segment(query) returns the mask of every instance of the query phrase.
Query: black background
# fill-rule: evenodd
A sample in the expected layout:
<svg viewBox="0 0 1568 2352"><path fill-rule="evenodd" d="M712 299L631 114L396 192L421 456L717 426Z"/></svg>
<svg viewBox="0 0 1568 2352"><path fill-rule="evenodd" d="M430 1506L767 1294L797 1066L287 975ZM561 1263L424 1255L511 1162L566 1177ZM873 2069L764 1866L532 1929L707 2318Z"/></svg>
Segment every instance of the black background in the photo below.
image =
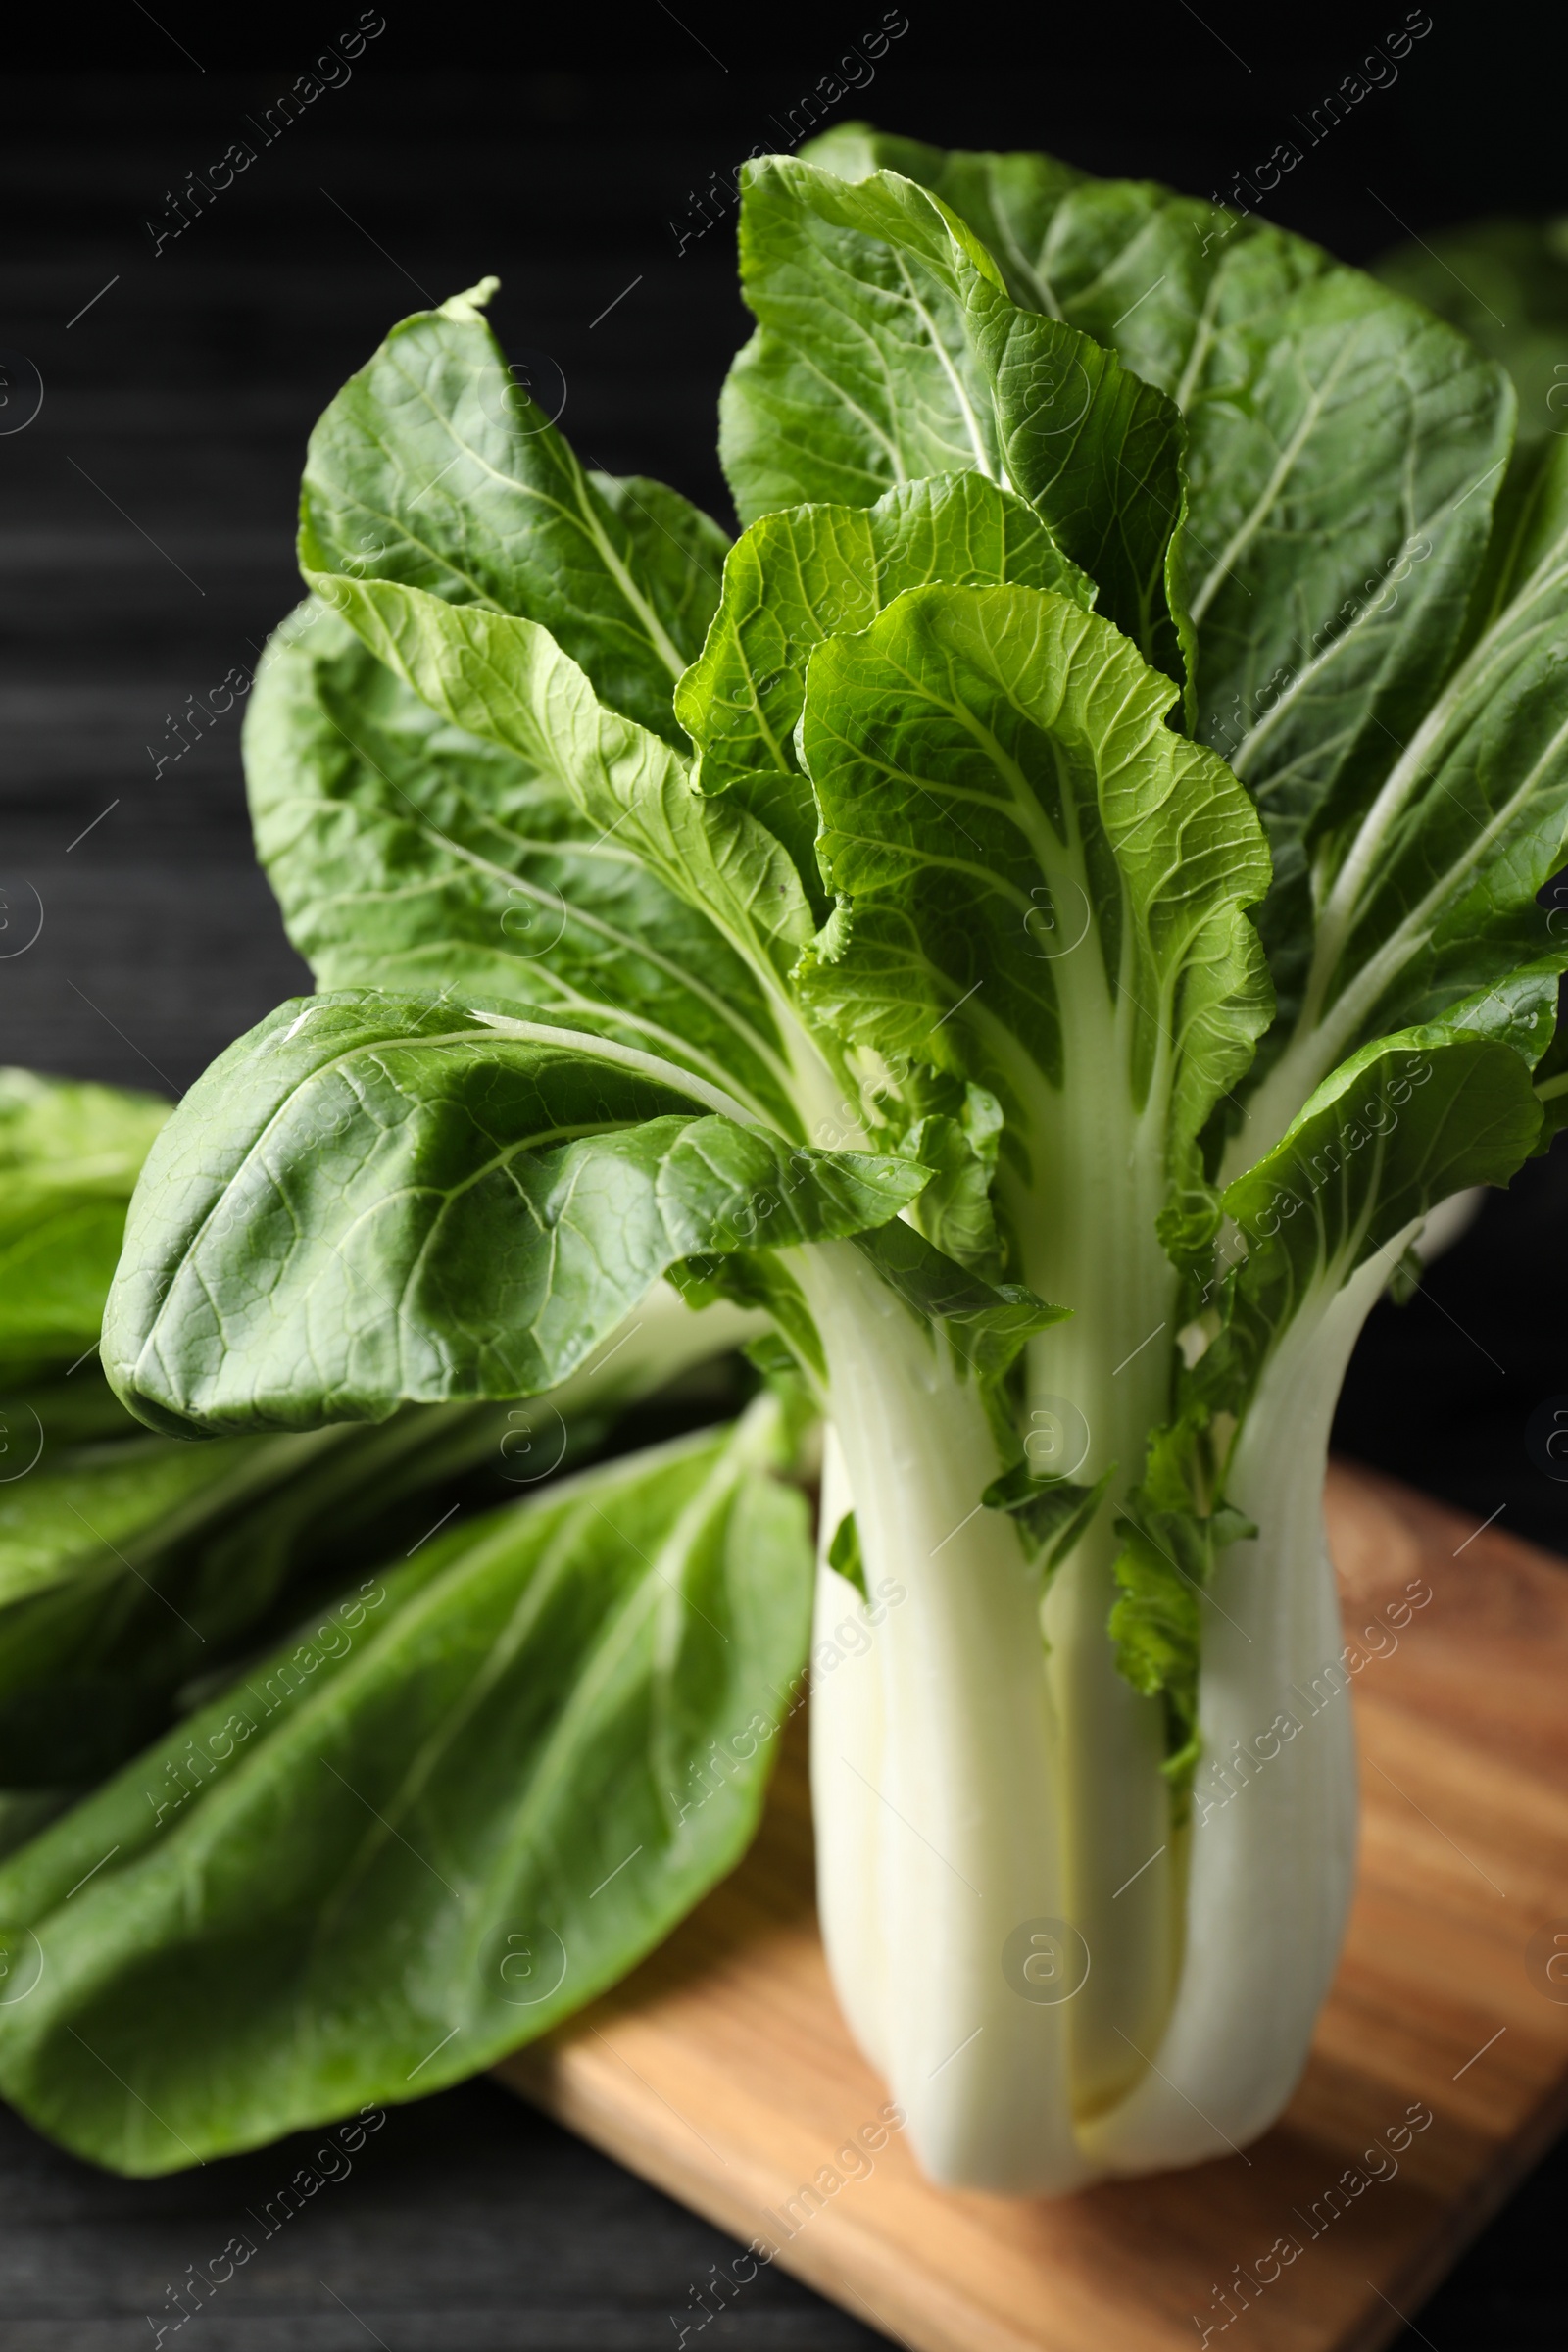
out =
<svg viewBox="0 0 1568 2352"><path fill-rule="evenodd" d="M386 8L386 27L332 88L155 256L169 194L211 164L359 15L358 8L220 24L197 6L122 0L113 13L10 25L0 131L6 233L0 337L12 392L0 416L0 1059L178 1093L227 1041L306 981L249 856L234 712L207 722L176 760L177 722L249 666L297 589L291 551L294 492L311 422L396 318L496 271L498 332L565 384L564 427L596 465L662 475L731 520L712 452L715 392L744 331L727 219L676 250L694 190L763 141L884 16L878 4L778 15L692 0L618 13ZM1312 17L1220 6L1006 12L915 0L861 95L831 110L946 144L1046 147L1092 171L1155 177L1209 195L1292 138L1307 151L1272 200L1273 217L1360 262L1395 241L1484 213L1568 210L1560 121L1565 46L1516 12L1435 7L1396 78L1309 149L1299 122L1407 12L1396 5ZM397 2112L336 2186L191 2325L195 2352L327 2352L376 2339L395 2352L546 2346L669 2347L722 2239L486 2083ZM1568 1551L1568 1495L1531 1462L1524 1436L1533 1409L1568 1386L1568 1182L1556 1154L1496 1199L1409 1308L1377 1310L1348 1382L1338 1445L1521 1534ZM301 2157L282 2147L157 2184L111 2181L0 2118L0 2332L9 2352L102 2352L148 2342L168 2285L220 2250L241 2208L269 2197ZM1568 2158L1560 2149L1468 2256L1401 2345L1527 2347L1563 2340L1559 2221ZM769 2272L709 2336L757 2347L870 2345L859 2325ZM6 430L27 405L19 354L42 374L43 408L23 431Z"/></svg>

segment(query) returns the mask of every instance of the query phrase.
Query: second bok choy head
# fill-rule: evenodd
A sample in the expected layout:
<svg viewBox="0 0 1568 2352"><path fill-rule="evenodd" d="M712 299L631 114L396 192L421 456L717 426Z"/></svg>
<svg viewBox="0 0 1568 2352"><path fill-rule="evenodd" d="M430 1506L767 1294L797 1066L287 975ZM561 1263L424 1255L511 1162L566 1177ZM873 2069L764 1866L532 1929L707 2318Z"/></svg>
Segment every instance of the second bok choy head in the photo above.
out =
<svg viewBox="0 0 1568 2352"><path fill-rule="evenodd" d="M1513 398L1499 369L1426 312L1262 222L1036 157L948 154L854 128L746 170L740 263L757 327L724 387L720 447L745 531L734 545L671 489L590 472L511 377L476 289L399 324L317 428L304 483L300 554L312 597L278 631L247 725L259 848L323 994L283 1007L216 1063L157 1140L133 1208L104 1352L123 1398L162 1430L300 1429L436 1399L524 1396L567 1377L660 1283L768 1314L827 1425L817 1607L823 1632L858 1619L864 1641L819 1644L811 1756L822 1925L840 2001L939 2181L1036 2193L1224 2154L1267 2127L1290 2096L1337 1959L1354 1869L1355 1767L1319 1497L1335 1394L1359 1326L1440 1200L1521 1166L1568 1090L1549 1054L1564 948L1535 905L1562 857L1568 798L1568 449L1552 440L1512 461Z"/></svg>

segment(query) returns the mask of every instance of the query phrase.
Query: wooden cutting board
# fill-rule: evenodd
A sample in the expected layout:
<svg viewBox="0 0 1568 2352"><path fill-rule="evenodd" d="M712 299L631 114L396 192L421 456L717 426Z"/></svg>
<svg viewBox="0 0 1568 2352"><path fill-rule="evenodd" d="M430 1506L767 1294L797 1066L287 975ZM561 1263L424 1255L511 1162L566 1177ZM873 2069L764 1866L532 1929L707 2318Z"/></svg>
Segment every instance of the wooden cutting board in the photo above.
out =
<svg viewBox="0 0 1568 2352"><path fill-rule="evenodd" d="M1360 2352L1389 2340L1568 2119L1568 1985L1546 1975L1556 1928L1568 1955L1568 1573L1545 1555L1365 1472L1340 1464L1329 1476L1328 1516L1354 1673L1363 1807L1360 1880L1346 1950L1301 2083L1282 2123L1241 2157L1049 2203L941 2191L924 2182L903 2138L840 2158L890 2096L850 2040L829 1985L813 1915L808 1803L800 1742L785 1749L761 1835L743 1866L616 1991L501 2068L504 2080L601 2148L885 2331L922 2352L1159 2352L1210 2342L1256 2352ZM692 2338L721 2306L744 2312L754 2261L743 2257L685 2316ZM1432 1595L1396 1630L1399 1596L1424 1584Z"/></svg>

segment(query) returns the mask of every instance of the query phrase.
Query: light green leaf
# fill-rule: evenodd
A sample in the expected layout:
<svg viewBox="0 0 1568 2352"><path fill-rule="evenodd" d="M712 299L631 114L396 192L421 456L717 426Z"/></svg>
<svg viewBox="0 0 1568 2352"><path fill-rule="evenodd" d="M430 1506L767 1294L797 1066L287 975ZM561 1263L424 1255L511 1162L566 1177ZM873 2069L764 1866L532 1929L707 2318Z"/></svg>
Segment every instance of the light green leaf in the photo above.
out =
<svg viewBox="0 0 1568 2352"><path fill-rule="evenodd" d="M1558 659L1568 542L1568 457L1559 438L1516 473L1499 501L1514 407L1498 368L1424 311L1286 233L1148 185L1083 179L1047 158L948 155L858 130L821 161L853 175L889 165L930 186L988 241L1015 291L1113 346L1130 366L1170 391L1187 416L1192 603L1199 635L1200 734L1222 751L1256 796L1274 853L1275 882L1260 915L1282 1019L1253 1070L1252 1127L1232 1143L1230 1169L1277 1138L1320 1080L1366 1037L1440 1016L1458 1000L1507 986L1520 963L1548 968L1556 946L1532 901L1564 856L1561 732L1567 710Z"/></svg>
<svg viewBox="0 0 1568 2352"><path fill-rule="evenodd" d="M1357 1269L1381 1257L1393 1278L1404 1230L1453 1194L1480 1183L1506 1185L1536 1145L1542 1117L1526 1061L1506 1037L1472 1033L1446 1021L1374 1040L1325 1080L1278 1145L1226 1190L1223 1202L1246 1254L1234 1278L1226 1327L1198 1363L1194 1392L1219 1408L1239 1412L1287 1327L1309 1303L1320 1306L1339 1293Z"/></svg>
<svg viewBox="0 0 1568 2352"><path fill-rule="evenodd" d="M342 620L313 599L276 631L251 699L243 743L258 850L282 906L291 938L325 990L373 985L417 993L447 990L537 1007L541 1018L645 1047L732 1091L775 1124L788 1128L794 1114L781 1083L774 1014L748 965L700 907L690 906L631 852L621 829L589 822L567 789L520 757L447 722L384 666Z"/></svg>
<svg viewBox="0 0 1568 2352"><path fill-rule="evenodd" d="M384 1420L401 1402L527 1396L564 1380L638 1305L663 1271L688 1254L848 1236L891 1217L919 1191L926 1173L900 1158L793 1150L769 1131L737 1123L730 1101L674 1066L612 1043L494 1013L368 995L323 997L284 1004L222 1055L190 1092L156 1146L131 1212L123 1260L104 1326L103 1362L121 1396L152 1426L170 1430L309 1429L333 1420Z"/></svg>
<svg viewBox="0 0 1568 2352"><path fill-rule="evenodd" d="M475 303L461 299L404 320L329 406L312 436L302 494L300 559L307 573L403 581L457 603L526 616L543 625L587 672L605 703L672 741L680 740L669 706L673 681L696 654L718 597L725 534L673 491L639 478L618 482L585 471L533 394L524 369L511 369Z"/></svg>
<svg viewBox="0 0 1568 2352"><path fill-rule="evenodd" d="M964 324L961 288L976 278L1001 292L1001 275L979 242L946 211L891 172L878 172L854 189L794 159L775 157L745 171L740 224L742 290L760 326L732 368L720 408L720 455L743 521L813 501L868 507L896 483L973 468L999 480L1002 457L989 385Z"/></svg>
<svg viewBox="0 0 1568 2352"><path fill-rule="evenodd" d="M944 1113L926 1113L916 1120L900 1142L900 1152L934 1172L907 1215L928 1240L956 1263L990 1281L1000 1279L1004 1257L990 1192L997 1168L1003 1118L1000 1103L983 1089L971 1087L962 1119Z"/></svg>
<svg viewBox="0 0 1568 2352"><path fill-rule="evenodd" d="M1107 1620L1117 1670L1144 1696L1160 1696L1163 1700L1167 1750L1162 1769L1175 1788L1185 1789L1200 1754L1198 1726L1201 1625L1199 1605L1203 1587L1188 1579L1161 1544L1128 1522L1117 1522L1123 1544L1112 1569L1119 1593Z"/></svg>
<svg viewBox="0 0 1568 2352"><path fill-rule="evenodd" d="M698 782L706 793L731 791L790 846L805 885L826 916L813 851L818 812L808 785L800 779L794 733L802 710L807 660L827 637L860 630L902 591L930 582L992 583L1012 580L1056 592L1090 611L1097 595L1093 583L1065 557L1032 508L973 472L899 484L869 507L810 505L764 516L748 530L726 558L723 598L701 657L676 687L675 711L701 754Z"/></svg>
<svg viewBox="0 0 1568 2352"><path fill-rule="evenodd" d="M1099 186L1074 167L1041 154L946 151L857 122L840 124L801 148L802 159L850 182L860 182L879 170L893 172L931 190L976 233L1000 270L1009 294L1019 307L1051 318L1063 315L1044 260L1047 235L1059 204L1077 188Z"/></svg>
<svg viewBox="0 0 1568 2352"><path fill-rule="evenodd" d="M147 1150L169 1113L169 1105L150 1096L49 1078L17 1068L0 1068L0 1387L16 1387L67 1366L94 1348L122 1238L125 1207Z"/></svg>
<svg viewBox="0 0 1568 2352"><path fill-rule="evenodd" d="M706 801L692 791L685 762L659 738L602 706L585 674L543 627L472 607L456 608L416 588L338 580L329 584L333 602L380 660L452 723L517 754L541 772L562 779L598 845L611 839L679 896L702 908L739 956L781 988L815 928L794 864L780 842L737 805Z"/></svg>
<svg viewBox="0 0 1568 2352"><path fill-rule="evenodd" d="M170 1113L168 1103L144 1094L50 1077L18 1067L0 1067L0 1172L7 1200L21 1197L30 1185L44 1191L67 1182L84 1189L98 1187L105 1198L125 1198L154 1136Z"/></svg>
<svg viewBox="0 0 1568 2352"><path fill-rule="evenodd" d="M1175 690L1103 621L1033 588L928 588L906 593L863 635L828 642L811 659L801 740L824 813L823 866L853 907L848 939L804 973L802 990L857 1038L971 1075L996 1093L1026 1154L1041 1149L1042 1122L1082 1119L1091 1089L1140 1107L1157 1091L1155 1132L1175 1173L1218 1096L1244 1071L1271 1007L1258 944L1241 909L1266 888L1267 857L1251 805L1220 761L1163 724Z"/></svg>
<svg viewBox="0 0 1568 2352"><path fill-rule="evenodd" d="M853 184L798 159L779 157L746 167L741 222L742 287L760 327L733 367L721 403L721 455L743 520L814 500L868 507L894 484L969 468L1012 487L1036 506L1066 555L1100 584L1099 610L1129 634L1153 663L1180 679L1189 675L1178 629L1184 612L1178 566L1166 567L1181 510L1181 425L1168 399L1072 327L1016 307L992 257L954 212L896 172L878 171Z"/></svg>
<svg viewBox="0 0 1568 2352"><path fill-rule="evenodd" d="M0 2087L25 2117L76 2152L129 2174L158 2174L369 2106L413 2099L467 2076L567 2016L640 1959L739 1857L756 1828L782 1711L808 1641L811 1563L804 1498L771 1476L780 1413L764 1396L737 1428L612 1463L528 1503L448 1531L338 1613L329 1644L313 1623L0 1868L0 1919L14 1975L42 1950L44 1973L30 1996L0 2009Z"/></svg>

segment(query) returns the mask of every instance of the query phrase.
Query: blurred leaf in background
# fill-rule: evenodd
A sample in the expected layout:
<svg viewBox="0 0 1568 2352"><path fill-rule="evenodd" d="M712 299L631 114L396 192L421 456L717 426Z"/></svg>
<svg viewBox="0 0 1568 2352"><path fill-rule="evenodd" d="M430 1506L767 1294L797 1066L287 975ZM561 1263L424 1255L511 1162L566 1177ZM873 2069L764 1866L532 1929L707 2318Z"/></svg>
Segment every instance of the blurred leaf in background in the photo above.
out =
<svg viewBox="0 0 1568 2352"><path fill-rule="evenodd" d="M1510 219L1484 220L1395 247L1372 266L1375 274L1396 290L1420 302L1453 323L1510 370L1519 396L1518 442L1524 444L1568 432L1568 213L1539 221Z"/></svg>

